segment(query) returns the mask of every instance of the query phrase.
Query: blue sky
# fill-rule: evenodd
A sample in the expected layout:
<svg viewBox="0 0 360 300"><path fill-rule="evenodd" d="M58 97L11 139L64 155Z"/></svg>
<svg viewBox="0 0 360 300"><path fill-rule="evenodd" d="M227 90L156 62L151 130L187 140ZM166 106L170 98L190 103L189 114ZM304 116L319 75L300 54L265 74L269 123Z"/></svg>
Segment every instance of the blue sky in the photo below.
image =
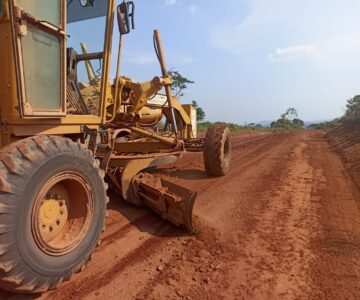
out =
<svg viewBox="0 0 360 300"><path fill-rule="evenodd" d="M136 30L124 37L124 50L122 74L139 81L145 81L161 73L152 47L152 33L155 28L160 30L168 63L168 68L176 70L196 82L186 92L182 102L190 102L195 99L204 109L208 120L213 121L219 120L240 123L265 120L274 120L290 106L298 109L301 118L308 121L332 119L343 114L346 100L360 92L360 17L360 1L350 0L345 1L335 0L230 0L216 1L194 0L135 0L136 8ZM81 40L86 40L90 52L101 50L103 38L102 19L80 22L81 31L75 31L69 41L75 45ZM118 36L114 35L114 54L116 55ZM86 31L86 39L80 35ZM74 28L70 25L69 32Z"/></svg>

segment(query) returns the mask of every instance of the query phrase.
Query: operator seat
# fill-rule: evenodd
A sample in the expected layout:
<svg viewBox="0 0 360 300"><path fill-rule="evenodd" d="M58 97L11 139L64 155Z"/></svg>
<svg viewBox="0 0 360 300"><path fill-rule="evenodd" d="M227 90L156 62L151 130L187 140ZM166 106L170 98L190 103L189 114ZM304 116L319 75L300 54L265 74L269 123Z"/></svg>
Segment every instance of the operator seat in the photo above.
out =
<svg viewBox="0 0 360 300"><path fill-rule="evenodd" d="M67 105L67 109L70 114L76 114L80 115L89 114L89 112L87 108L78 86L77 73L77 64L78 60L77 59L78 55L76 51L72 48L67 48Z"/></svg>

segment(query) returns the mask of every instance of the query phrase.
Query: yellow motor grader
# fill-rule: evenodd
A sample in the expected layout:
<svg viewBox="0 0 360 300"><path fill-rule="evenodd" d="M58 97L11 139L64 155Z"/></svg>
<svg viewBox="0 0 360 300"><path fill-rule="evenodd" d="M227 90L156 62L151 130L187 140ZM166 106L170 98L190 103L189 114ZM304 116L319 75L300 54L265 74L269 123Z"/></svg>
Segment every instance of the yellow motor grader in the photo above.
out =
<svg viewBox="0 0 360 300"><path fill-rule="evenodd" d="M219 125L209 128L205 138L196 138L194 110L190 105L181 105L171 92L172 78L168 75L159 32L154 32L155 51L160 63L162 74L147 82L139 83L120 75L121 50L124 36L134 29L134 3L122 1L119 5L113 0L0 0L0 182L0 287L12 291L28 293L41 292L55 288L74 273L82 269L97 245L104 226L108 185L118 193L120 198L138 206L146 206L160 214L162 218L193 231L192 214L196 193L155 176L148 171L157 166L175 162L185 151L203 151L206 170L210 176L223 176L228 172L230 165L231 147L228 128ZM84 43L79 54L67 44L72 35L68 29L94 18L101 18L104 25L104 40L98 52L89 52ZM115 77L111 80L111 54L114 28L118 28L120 34ZM89 82L80 82L81 72L77 71L81 63L85 66ZM101 68L95 72L93 64L99 61ZM158 125L160 121L167 125L160 129ZM101 27L97 26L90 29L99 31ZM158 94L164 88L166 95Z"/></svg>

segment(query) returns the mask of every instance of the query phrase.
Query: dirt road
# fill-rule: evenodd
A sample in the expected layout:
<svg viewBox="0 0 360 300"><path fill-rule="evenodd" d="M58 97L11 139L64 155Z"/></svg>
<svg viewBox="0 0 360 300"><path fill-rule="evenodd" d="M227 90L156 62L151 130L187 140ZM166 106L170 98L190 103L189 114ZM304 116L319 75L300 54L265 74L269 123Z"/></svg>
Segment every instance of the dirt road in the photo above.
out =
<svg viewBox="0 0 360 300"><path fill-rule="evenodd" d="M330 145L323 132L301 132L295 133L248 136L239 135L233 138L233 163L231 173L225 178L209 178L203 170L201 154L188 154L178 164L156 171L163 176L200 192L194 209L197 234L193 236L168 224L146 209L138 209L124 203L113 194L107 221L107 228L100 245L84 271L65 283L57 290L36 296L20 296L4 292L0 293L2 299L282 299L360 299L360 197L359 190L342 160Z"/></svg>

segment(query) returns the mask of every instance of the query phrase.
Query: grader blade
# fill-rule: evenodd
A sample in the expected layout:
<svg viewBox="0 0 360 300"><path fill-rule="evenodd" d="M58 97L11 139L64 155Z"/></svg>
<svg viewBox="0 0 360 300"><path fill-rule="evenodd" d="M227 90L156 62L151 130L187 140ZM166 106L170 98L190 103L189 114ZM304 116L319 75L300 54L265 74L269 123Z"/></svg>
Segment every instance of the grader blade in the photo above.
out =
<svg viewBox="0 0 360 300"><path fill-rule="evenodd" d="M197 192L192 191L183 187L177 185L166 180L155 177L149 174L145 174L147 175L137 179L138 187L138 195L146 206L158 213L164 219L169 221L177 226L184 226L188 231L193 232L194 230L192 222L192 213L195 200L197 196Z"/></svg>

